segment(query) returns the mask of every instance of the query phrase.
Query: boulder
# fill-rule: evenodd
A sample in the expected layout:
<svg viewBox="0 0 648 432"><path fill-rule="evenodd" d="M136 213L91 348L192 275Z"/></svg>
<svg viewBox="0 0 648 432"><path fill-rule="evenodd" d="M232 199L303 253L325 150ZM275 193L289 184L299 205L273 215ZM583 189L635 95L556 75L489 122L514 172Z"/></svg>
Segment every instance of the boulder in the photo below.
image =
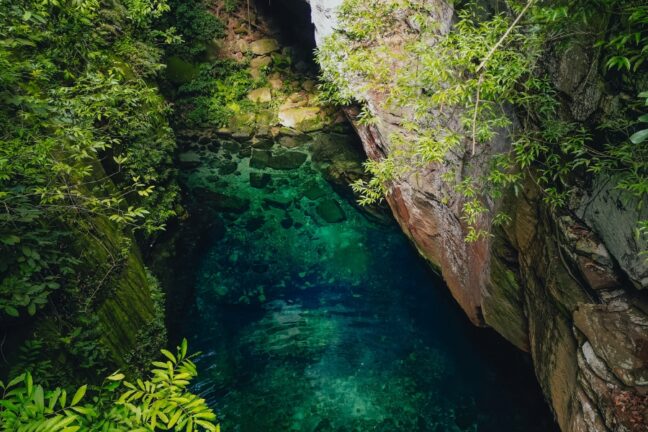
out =
<svg viewBox="0 0 648 432"><path fill-rule="evenodd" d="M267 163L268 167L279 170L287 170L299 168L307 159L307 154L305 153L293 151L288 151L275 155L271 155Z"/></svg>
<svg viewBox="0 0 648 432"><path fill-rule="evenodd" d="M304 195L307 198L311 200L315 200L322 197L326 195L326 190L319 185L316 181L311 180L305 184Z"/></svg>
<svg viewBox="0 0 648 432"><path fill-rule="evenodd" d="M180 153L179 158L180 166L183 168L193 168L201 165L201 160L199 154L193 151L188 151L190 152Z"/></svg>
<svg viewBox="0 0 648 432"><path fill-rule="evenodd" d="M257 57L253 58L250 62L250 67L256 69L260 69L269 66L272 62L272 58L268 56L260 56L262 57Z"/></svg>
<svg viewBox="0 0 648 432"><path fill-rule="evenodd" d="M249 209L250 204L249 200L212 191L206 188L200 187L194 188L194 195L196 199L204 202L208 205L217 210L225 212L242 213Z"/></svg>
<svg viewBox="0 0 648 432"><path fill-rule="evenodd" d="M297 147L301 144L294 137L288 136L282 136L279 140L279 144L283 147L288 148L292 148Z"/></svg>
<svg viewBox="0 0 648 432"><path fill-rule="evenodd" d="M249 100L258 103L266 103L272 101L272 96L270 88L262 87L251 91L247 96Z"/></svg>
<svg viewBox="0 0 648 432"><path fill-rule="evenodd" d="M222 165L218 170L219 174L224 175L226 175L231 174L235 172L238 166L237 162L231 161L227 161L222 164Z"/></svg>
<svg viewBox="0 0 648 432"><path fill-rule="evenodd" d="M285 127L297 129L299 131L312 131L320 129L323 127L323 122L320 116L321 111L319 107L299 107L297 108L288 108L280 109L278 115L280 123Z"/></svg>
<svg viewBox="0 0 648 432"><path fill-rule="evenodd" d="M271 156L270 152L266 150L252 149L252 152L250 162L250 167L259 169L263 169L267 167L269 161Z"/></svg>
<svg viewBox="0 0 648 432"><path fill-rule="evenodd" d="M251 42L249 46L250 50L256 55L266 55L272 52L279 50L279 45L276 39L264 38L266 39L261 39Z"/></svg>
<svg viewBox="0 0 648 432"><path fill-rule="evenodd" d="M289 208L294 198L288 196L280 195L274 195L276 196L271 196L264 198L263 203L269 206L281 209L285 209Z"/></svg>
<svg viewBox="0 0 648 432"><path fill-rule="evenodd" d="M262 149L268 149L272 148L274 144L274 140L271 137L255 135L251 141L252 147Z"/></svg>
<svg viewBox="0 0 648 432"><path fill-rule="evenodd" d="M346 216L341 206L337 201L332 199L329 199L322 202L317 206L316 210L318 215L324 220L328 223L338 223L346 220Z"/></svg>
<svg viewBox="0 0 648 432"><path fill-rule="evenodd" d="M271 176L267 173L263 173L251 172L249 176L250 184L252 187L260 189L263 188L269 184L271 180Z"/></svg>
<svg viewBox="0 0 648 432"><path fill-rule="evenodd" d="M230 153L238 153L240 150L241 146L238 142L234 141L225 141L222 145L225 150Z"/></svg>

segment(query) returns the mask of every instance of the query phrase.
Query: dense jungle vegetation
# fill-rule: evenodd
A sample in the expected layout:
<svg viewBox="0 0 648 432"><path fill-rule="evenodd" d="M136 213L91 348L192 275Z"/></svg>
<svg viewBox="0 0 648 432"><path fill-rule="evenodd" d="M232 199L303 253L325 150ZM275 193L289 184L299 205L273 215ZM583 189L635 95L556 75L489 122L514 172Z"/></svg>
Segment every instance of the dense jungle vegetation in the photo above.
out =
<svg viewBox="0 0 648 432"><path fill-rule="evenodd" d="M0 328L1 377L0 429L8 431L218 430L215 413L187 387L197 374L185 341L173 353L167 350L163 290L152 273L141 264L140 250L154 243L171 221L182 215L174 163L176 144L172 122L223 127L232 116L252 109L246 96L254 80L234 61L216 61L195 69L196 60L208 57L210 44L225 28L201 0L0 0ZM326 100L342 105L366 102L351 80L363 81L369 90L384 93L386 103L413 107L414 119L406 124L410 135L389 137L398 147L385 160L366 163L373 180L354 183L365 204L382 200L391 181L419 166L443 162L448 153L467 143L473 156L500 133L513 140L512 152L499 155L485 177L451 176L447 180L464 196L463 217L471 228L467 241L477 241L490 235L478 222L490 209L489 200L517 187L527 174L541 187L550 207L565 206L575 184L600 175L610 176L627 195L642 203L648 191L648 82L648 6L641 0L500 1L498 10L486 10L471 4L459 4L454 30L440 36L429 3L423 0L345 0L340 11L340 29L318 52ZM544 66L548 41L564 47L579 37L596 43L608 71L609 84L623 94L603 122L590 123L566 117ZM138 295L147 298L135 335L110 336L105 331L114 319L131 319L119 307L135 303ZM399 32L408 36L400 51L391 51L382 42ZM181 85L165 72L166 64L196 78ZM159 89L171 89L178 106L190 107L181 118ZM364 125L378 121L366 106L359 117ZM397 19L405 9L411 16L409 29ZM493 216L494 223L506 223L509 216L502 212ZM4 356L5 341L16 347L9 359ZM648 232L648 220L637 226L638 236ZM236 0L225 0L224 11L234 11ZM396 75L391 67L416 62L420 67L401 67ZM450 121L458 109L462 112L460 124Z"/></svg>
<svg viewBox="0 0 648 432"><path fill-rule="evenodd" d="M170 106L161 95L157 84L162 77L165 48L212 38L221 26L201 2L177 2L169 15L171 5L164 0L99 1L95 0L7 1L0 1L0 203L0 322L3 328L2 347L24 340L17 354L7 360L3 351L3 375L10 377L1 384L0 421L1 430L155 430L159 429L216 430L215 416L204 401L186 390L196 372L184 342L175 354L163 350L166 362L154 362L150 373L149 364L166 341L163 295L154 277L141 266L137 246L152 242L178 210L178 191L173 164L175 141L169 122ZM113 315L122 309L106 303L124 301L138 313L138 297L127 290L131 289L146 297L139 334L106 336L116 319L128 320L132 317ZM169 20L182 24L183 31L177 32ZM110 375L119 366L125 371Z"/></svg>

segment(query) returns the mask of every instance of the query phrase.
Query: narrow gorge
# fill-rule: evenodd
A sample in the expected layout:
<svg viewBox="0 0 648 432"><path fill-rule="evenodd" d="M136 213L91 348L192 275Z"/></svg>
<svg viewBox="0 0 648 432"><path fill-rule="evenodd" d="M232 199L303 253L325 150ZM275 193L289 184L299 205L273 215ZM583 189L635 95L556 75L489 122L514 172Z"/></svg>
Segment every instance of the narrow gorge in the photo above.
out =
<svg viewBox="0 0 648 432"><path fill-rule="evenodd" d="M77 431L532 432L648 432L648 128L648 7L640 0L475 0L56 0L0 0L0 220L0 431Z"/></svg>

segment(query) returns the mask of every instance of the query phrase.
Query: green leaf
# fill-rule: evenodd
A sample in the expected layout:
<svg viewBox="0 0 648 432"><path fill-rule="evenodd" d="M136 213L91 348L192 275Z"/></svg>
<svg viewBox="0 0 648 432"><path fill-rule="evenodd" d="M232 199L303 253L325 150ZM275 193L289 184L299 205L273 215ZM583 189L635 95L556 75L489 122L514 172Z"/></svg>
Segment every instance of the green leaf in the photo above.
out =
<svg viewBox="0 0 648 432"><path fill-rule="evenodd" d="M27 395L30 396L31 396L33 387L33 380L32 376L30 372L26 372L26 381Z"/></svg>
<svg viewBox="0 0 648 432"><path fill-rule="evenodd" d="M35 386L34 391L32 398L39 412L42 412L44 409L44 394L43 387L39 385Z"/></svg>
<svg viewBox="0 0 648 432"><path fill-rule="evenodd" d="M20 237L19 237L15 235L7 235L0 238L0 242L1 242L7 245L14 245L20 242L21 241Z"/></svg>
<svg viewBox="0 0 648 432"><path fill-rule="evenodd" d="M160 352L166 357L170 360L175 364L176 363L176 359L174 355L169 351L165 349L162 349Z"/></svg>
<svg viewBox="0 0 648 432"><path fill-rule="evenodd" d="M122 373L115 373L106 378L112 381L119 381L124 379L125 377L126 376Z"/></svg>
<svg viewBox="0 0 648 432"><path fill-rule="evenodd" d="M630 141L634 144L639 144L647 140L648 138L648 129L644 129L637 132L630 137Z"/></svg>
<svg viewBox="0 0 648 432"><path fill-rule="evenodd" d="M179 356L183 359L185 358L187 353L188 343L186 338L183 338L182 342L181 343L181 356Z"/></svg>
<svg viewBox="0 0 648 432"><path fill-rule="evenodd" d="M11 306L4 306L4 310L6 314L13 317L17 317L19 316L19 312L18 311L15 307Z"/></svg>
<svg viewBox="0 0 648 432"><path fill-rule="evenodd" d="M87 385L82 385L76 392L73 397L70 405L73 406L77 404L83 397L85 394L87 389Z"/></svg>

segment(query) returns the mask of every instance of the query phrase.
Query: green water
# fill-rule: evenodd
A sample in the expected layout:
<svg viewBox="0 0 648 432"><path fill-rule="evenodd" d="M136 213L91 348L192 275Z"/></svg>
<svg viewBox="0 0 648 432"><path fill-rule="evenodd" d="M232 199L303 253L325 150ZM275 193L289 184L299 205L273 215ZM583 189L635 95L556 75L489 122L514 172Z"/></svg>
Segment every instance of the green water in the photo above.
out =
<svg viewBox="0 0 648 432"><path fill-rule="evenodd" d="M349 135L316 133L293 140L265 140L254 145L268 148L262 162L250 142L240 143L230 139L193 139L191 153L182 155L186 168L183 172L187 202L195 234L174 268L184 287L194 292L181 317L180 334L189 335L191 348L203 351L197 360L201 373L196 388L220 414L223 430L248 432L275 431L499 431L547 432L555 429L526 359L488 331L474 329L393 222L381 222L359 211L324 178L359 169L359 153ZM268 168L266 160L288 152L302 152L305 156L290 155L291 160L307 159L301 166L289 169Z"/></svg>

